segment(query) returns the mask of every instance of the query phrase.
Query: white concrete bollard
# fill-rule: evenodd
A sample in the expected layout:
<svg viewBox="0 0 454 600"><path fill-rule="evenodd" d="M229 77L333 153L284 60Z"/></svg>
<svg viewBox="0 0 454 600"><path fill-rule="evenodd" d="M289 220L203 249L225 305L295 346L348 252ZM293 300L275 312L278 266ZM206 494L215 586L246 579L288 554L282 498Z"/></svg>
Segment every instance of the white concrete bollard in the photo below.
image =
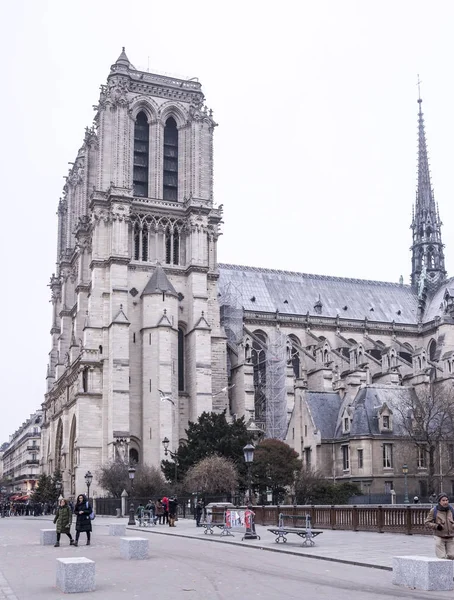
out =
<svg viewBox="0 0 454 600"><path fill-rule="evenodd" d="M90 592L95 590L95 562L84 557L75 557L71 558L57 558L56 586L64 593L73 593Z"/></svg>
<svg viewBox="0 0 454 600"><path fill-rule="evenodd" d="M55 529L41 529L40 532L40 544L43 545L53 545L55 544L57 540L57 536L56 531Z"/></svg>
<svg viewBox="0 0 454 600"><path fill-rule="evenodd" d="M149 552L148 539L136 537L120 537L120 554L121 558L128 560L141 560L149 558Z"/></svg>
<svg viewBox="0 0 454 600"><path fill-rule="evenodd" d="M393 558L393 571L392 582L393 584L421 590L432 591L445 591L454 589L453 574L453 561L423 556L397 556Z"/></svg>

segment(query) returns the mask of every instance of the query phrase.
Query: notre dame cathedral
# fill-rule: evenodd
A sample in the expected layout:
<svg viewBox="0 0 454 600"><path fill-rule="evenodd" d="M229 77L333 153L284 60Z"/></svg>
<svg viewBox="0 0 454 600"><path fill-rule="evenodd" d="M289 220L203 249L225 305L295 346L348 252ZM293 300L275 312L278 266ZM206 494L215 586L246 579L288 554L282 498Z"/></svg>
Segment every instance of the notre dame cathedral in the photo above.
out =
<svg viewBox="0 0 454 600"><path fill-rule="evenodd" d="M95 474L93 489L102 494L95 477L100 465L115 458L158 465L164 457L164 437L173 451L184 437L186 426L204 411L226 411L229 419L245 417L252 435L280 438L296 449L307 467L315 468L334 481L351 480L376 493L402 492L403 480L399 445L402 435L396 409L417 390L453 379L454 343L454 285L447 279L441 235L441 222L431 186L421 100L418 113L419 151L418 187L412 222L411 285L314 275L217 263L217 245L223 213L213 199L213 135L216 124L198 81L179 79L136 70L123 50L101 89L93 127L88 129L68 175L58 207L57 270L50 279L53 313L42 436L43 471L61 471L67 497L83 489L86 470ZM411 493L424 495L426 460L420 452L406 459ZM440 457L438 474L447 491L451 491L447 466Z"/></svg>

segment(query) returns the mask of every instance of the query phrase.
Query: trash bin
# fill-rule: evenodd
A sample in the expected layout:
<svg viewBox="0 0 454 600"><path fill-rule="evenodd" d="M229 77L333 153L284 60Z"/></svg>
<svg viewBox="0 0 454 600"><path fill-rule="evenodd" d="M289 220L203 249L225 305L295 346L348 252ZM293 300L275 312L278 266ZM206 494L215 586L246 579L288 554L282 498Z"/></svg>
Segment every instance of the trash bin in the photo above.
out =
<svg viewBox="0 0 454 600"><path fill-rule="evenodd" d="M121 518L121 510L120 508L116 508L116 516L117 518Z"/></svg>

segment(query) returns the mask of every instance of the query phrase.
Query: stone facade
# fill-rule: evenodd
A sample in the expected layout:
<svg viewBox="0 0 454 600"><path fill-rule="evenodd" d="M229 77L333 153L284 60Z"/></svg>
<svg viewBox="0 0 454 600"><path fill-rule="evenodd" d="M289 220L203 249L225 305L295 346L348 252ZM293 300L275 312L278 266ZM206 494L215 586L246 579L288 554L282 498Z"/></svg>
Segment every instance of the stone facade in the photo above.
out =
<svg viewBox="0 0 454 600"><path fill-rule="evenodd" d="M6 494L13 495L13 497L28 497L34 489L40 474L41 430L42 424L42 411L37 411L26 421L21 426L10 438L8 445L3 445L4 450L1 454L2 472L2 479L5 484Z"/></svg>
<svg viewBox="0 0 454 600"><path fill-rule="evenodd" d="M50 281L53 305L52 342L47 376L48 390L44 404L43 461L45 472L62 471L65 491L71 496L84 489L84 473L90 469L95 475L100 465L114 458L133 459L156 465L164 458L163 437L169 438L171 450L177 447L189 420L194 420L205 410L227 408L227 393L218 394L214 405L211 396L227 386L224 335L221 328L217 297L216 245L223 211L213 206L213 133L216 123L205 105L200 83L136 71L123 52L111 69L106 86L102 86L93 129L86 129L85 140L69 173L59 205L58 269ZM101 492L95 478L92 489Z"/></svg>
<svg viewBox="0 0 454 600"><path fill-rule="evenodd" d="M216 125L197 81L177 79L136 71L123 51L101 89L93 128L86 130L84 142L69 172L58 209L58 270L51 278L53 317L43 425L43 466L48 473L61 469L65 491L71 496L84 489L84 474L115 458L158 465L164 457L163 437L174 450L184 436L184 429L204 411L226 411L229 418L245 417L252 432L287 440L302 456L306 465L322 471L327 478L359 481L370 492L402 491L402 433L397 426L396 408L416 391L450 382L454 372L454 284L446 278L440 220L431 188L421 101L418 114L419 156L418 188L412 223L413 236L411 285L339 278L218 264L217 245L223 209L213 204L213 132ZM424 466L407 456L412 484L424 478ZM439 478L449 473L440 457ZM395 419L395 429L377 425ZM92 490L101 492L95 478Z"/></svg>

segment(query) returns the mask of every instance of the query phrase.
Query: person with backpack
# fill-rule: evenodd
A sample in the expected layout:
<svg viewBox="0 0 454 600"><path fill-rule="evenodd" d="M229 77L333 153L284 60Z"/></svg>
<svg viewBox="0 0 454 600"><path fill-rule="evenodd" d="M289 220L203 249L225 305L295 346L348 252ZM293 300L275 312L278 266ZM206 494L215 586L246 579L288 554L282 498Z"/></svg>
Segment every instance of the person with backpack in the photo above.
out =
<svg viewBox="0 0 454 600"><path fill-rule="evenodd" d="M66 500L62 498L59 502L59 507L57 510L55 517L53 521L56 526L57 541L54 546L59 548L60 544L60 538L62 533L66 534L69 538L70 542L70 546L75 544L70 531L72 519L72 512Z"/></svg>
<svg viewBox="0 0 454 600"><path fill-rule="evenodd" d="M449 503L449 498L447 494L443 492L438 495L438 503L429 512L424 524L433 530L435 542L435 553L438 558L454 560L454 509Z"/></svg>
<svg viewBox="0 0 454 600"><path fill-rule="evenodd" d="M86 545L90 545L91 539L92 525L91 521L94 516L93 510L85 495L82 494L77 497L77 501L75 507L74 512L77 517L76 526L76 539L74 545L78 547L78 542L81 532L86 532L87 536L87 541Z"/></svg>

